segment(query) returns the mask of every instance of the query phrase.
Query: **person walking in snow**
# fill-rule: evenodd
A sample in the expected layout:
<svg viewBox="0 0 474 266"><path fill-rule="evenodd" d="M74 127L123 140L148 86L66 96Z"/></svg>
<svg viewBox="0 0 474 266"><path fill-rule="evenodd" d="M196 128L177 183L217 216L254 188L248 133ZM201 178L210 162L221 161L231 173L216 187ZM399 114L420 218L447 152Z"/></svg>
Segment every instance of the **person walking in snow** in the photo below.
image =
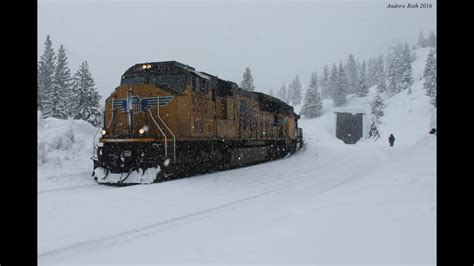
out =
<svg viewBox="0 0 474 266"><path fill-rule="evenodd" d="M391 148L393 146L395 139L395 138L392 133L389 137L389 141Z"/></svg>

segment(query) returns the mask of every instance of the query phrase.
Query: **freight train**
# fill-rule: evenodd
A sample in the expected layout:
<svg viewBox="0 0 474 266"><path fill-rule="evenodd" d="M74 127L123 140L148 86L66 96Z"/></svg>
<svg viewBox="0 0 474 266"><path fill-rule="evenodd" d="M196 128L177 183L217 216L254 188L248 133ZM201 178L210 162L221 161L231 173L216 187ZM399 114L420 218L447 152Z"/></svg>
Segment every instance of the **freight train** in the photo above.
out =
<svg viewBox="0 0 474 266"><path fill-rule="evenodd" d="M258 92L249 92L238 87L236 83L224 80L176 61L139 63L131 67L122 75L120 84L105 101L104 119L98 144L94 146L93 165L93 177L98 183L120 184L151 183L198 173L204 173L249 165L280 158L296 152L303 146L302 129L298 127L299 115L295 113L293 107L274 97Z"/></svg>

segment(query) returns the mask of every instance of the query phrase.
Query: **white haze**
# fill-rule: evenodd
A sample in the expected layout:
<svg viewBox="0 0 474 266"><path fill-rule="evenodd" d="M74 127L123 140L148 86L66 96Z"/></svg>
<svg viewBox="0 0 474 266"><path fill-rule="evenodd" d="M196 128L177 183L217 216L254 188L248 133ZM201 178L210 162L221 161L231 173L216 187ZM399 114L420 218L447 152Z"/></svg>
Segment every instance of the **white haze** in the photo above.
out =
<svg viewBox="0 0 474 266"><path fill-rule="evenodd" d="M406 41L411 45L416 42L419 31L423 30L426 37L431 30L436 31L436 3L432 1L432 8L393 9L387 7L388 1L301 1L297 2L271 1L242 2L222 1L180 1L176 2L156 1L125 2L115 1L39 1L38 6L38 60L43 52L46 34L51 36L56 54L60 44L65 46L72 74L77 70L81 62L87 60L99 93L106 98L119 83L120 77L126 69L136 63L156 61L175 60L220 77L240 84L245 67L249 66L254 77L254 82L258 91L267 92L272 88L275 94L283 82L289 83L298 74L305 90L312 71L317 70L319 74L325 64L345 62L349 53L353 53L359 60L386 53L389 46Z"/></svg>

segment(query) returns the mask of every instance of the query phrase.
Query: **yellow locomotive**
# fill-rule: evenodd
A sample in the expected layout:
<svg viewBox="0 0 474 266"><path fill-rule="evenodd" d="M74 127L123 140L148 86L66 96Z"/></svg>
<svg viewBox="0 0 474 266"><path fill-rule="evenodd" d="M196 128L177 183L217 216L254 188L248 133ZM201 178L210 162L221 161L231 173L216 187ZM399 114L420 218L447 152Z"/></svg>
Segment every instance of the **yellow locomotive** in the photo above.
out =
<svg viewBox="0 0 474 266"><path fill-rule="evenodd" d="M193 67L174 61L137 64L128 69L121 77L121 83L105 101L104 122L99 143L95 148L93 177L97 182L115 184L150 183L197 173L216 171L276 159L297 151L302 145L302 131L298 126L299 117L290 106L276 98L259 92L249 92L241 89L233 82L224 80L204 72L196 71Z"/></svg>

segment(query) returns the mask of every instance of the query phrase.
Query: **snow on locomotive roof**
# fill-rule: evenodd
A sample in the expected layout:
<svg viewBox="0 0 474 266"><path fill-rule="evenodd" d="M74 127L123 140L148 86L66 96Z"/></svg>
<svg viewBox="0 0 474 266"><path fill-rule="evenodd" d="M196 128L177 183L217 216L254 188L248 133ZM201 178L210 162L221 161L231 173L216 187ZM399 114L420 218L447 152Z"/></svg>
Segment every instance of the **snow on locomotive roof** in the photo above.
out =
<svg viewBox="0 0 474 266"><path fill-rule="evenodd" d="M191 72L202 78L209 80L210 80L210 77L198 71L192 70L189 71Z"/></svg>

